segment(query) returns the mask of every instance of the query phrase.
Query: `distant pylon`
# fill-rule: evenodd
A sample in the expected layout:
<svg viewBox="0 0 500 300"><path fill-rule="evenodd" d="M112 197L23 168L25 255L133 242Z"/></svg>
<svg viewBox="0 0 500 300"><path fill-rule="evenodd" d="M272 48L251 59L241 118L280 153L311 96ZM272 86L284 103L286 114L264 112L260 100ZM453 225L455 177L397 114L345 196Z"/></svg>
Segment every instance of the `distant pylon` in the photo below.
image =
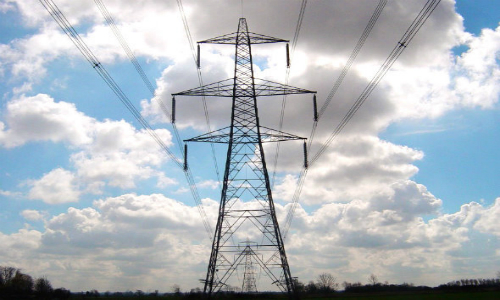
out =
<svg viewBox="0 0 500 300"><path fill-rule="evenodd" d="M244 271L242 287L242 292L249 293L257 293L256 279L255 274L256 276L256 269L253 262L254 258L254 252L251 247L252 243L248 240L245 242L245 246L242 252L245 258Z"/></svg>
<svg viewBox="0 0 500 300"><path fill-rule="evenodd" d="M316 92L254 78L251 44L289 42L285 40L249 32L245 18L240 18L237 32L198 42L198 43L225 44L236 45L234 78L173 94L174 98L181 95L190 96L215 96L232 98L232 114L230 126L188 140L184 142L197 142L228 143L228 148L218 218L212 245L212 249L205 281L204 292L208 297L231 284L229 280L244 258L251 254L262 273L267 275L278 288L292 297L294 290L294 286L277 219L262 143L306 139L301 137L268 128L260 125L257 104L257 96L267 96L312 93ZM261 242L253 247L248 247L242 252L239 244L244 238Z"/></svg>

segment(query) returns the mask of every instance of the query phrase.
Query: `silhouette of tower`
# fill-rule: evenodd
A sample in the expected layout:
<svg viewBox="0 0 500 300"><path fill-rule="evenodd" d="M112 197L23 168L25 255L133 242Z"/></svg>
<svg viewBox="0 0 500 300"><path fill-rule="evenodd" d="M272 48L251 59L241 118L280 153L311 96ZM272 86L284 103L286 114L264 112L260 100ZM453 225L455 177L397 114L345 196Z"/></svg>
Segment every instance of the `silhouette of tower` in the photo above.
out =
<svg viewBox="0 0 500 300"><path fill-rule="evenodd" d="M294 287L276 215L262 143L295 140L306 140L304 138L262 126L259 121L257 102L257 97L266 96L311 93L315 92L261 79L254 78L251 45L283 42L289 43L285 40L249 32L245 18L240 18L237 32L198 42L198 44L225 44L235 45L235 59L234 78L221 81L173 94L173 104L176 96L208 96L227 97L232 99L232 113L230 126L186 140L186 142L228 143L228 148L218 217L212 244L212 249L205 281L204 292L209 297L229 284L228 280L237 268L242 265L242 260L251 254L260 268L262 274L266 274L281 291L289 293L290 298L293 293ZM242 251L238 243L248 239L261 242L253 247L247 247ZM198 46L198 68L199 64L199 45ZM288 43L287 45L287 63L288 59Z"/></svg>
<svg viewBox="0 0 500 300"><path fill-rule="evenodd" d="M245 243L245 246L242 252L245 261L244 266L244 271L242 287L242 292L249 293L256 293L257 291L255 272L256 269L253 262L254 258L253 257L255 253L254 252L251 247L251 242L247 240Z"/></svg>

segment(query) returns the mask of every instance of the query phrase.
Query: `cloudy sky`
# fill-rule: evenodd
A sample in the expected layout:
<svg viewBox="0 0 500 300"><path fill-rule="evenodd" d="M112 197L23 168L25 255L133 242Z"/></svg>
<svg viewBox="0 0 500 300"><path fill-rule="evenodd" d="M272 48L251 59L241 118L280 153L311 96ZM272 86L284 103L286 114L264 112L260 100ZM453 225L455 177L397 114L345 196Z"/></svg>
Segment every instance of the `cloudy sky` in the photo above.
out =
<svg viewBox="0 0 500 300"><path fill-rule="evenodd" d="M434 285L465 277L490 278L500 271L500 180L499 127L500 51L500 9L494 1L444 0L347 126L309 170L295 216L285 242L292 274L307 282L323 272L333 273L338 280L367 282L372 272L382 281ZM165 154L102 80L37 0L0 0L0 264L17 267L34 276L47 276L56 287L62 286L73 290L169 290L174 283L184 290L199 286L198 279L204 277L210 251L210 242L182 171ZM197 73L177 2L153 0L131 1L105 0L106 7L155 88L157 97L170 106L170 94L198 86ZM370 0L340 1L308 1L296 48L293 52L289 84L318 92L319 106L324 102L379 1ZM182 157L171 125L138 75L93 1L54 1L106 69L172 152ZM389 1L337 93L320 120L310 153L315 155L403 35L426 1ZM183 1L183 6L193 40L197 41L236 31L239 17L246 16L250 31L292 40L302 1ZM278 218L284 222L302 165L302 145L297 141L281 145L278 163L274 168L275 145L265 147L271 172L276 172L274 188ZM220 189L209 144L190 144L189 161L210 224L215 225ZM285 45L260 45L253 48L256 77L281 82L286 80ZM202 45L201 57L203 82L209 83L233 76L232 46ZM182 140L207 132L202 99L185 97L177 101L177 126ZM312 100L307 95L288 97L283 130L307 138L312 130ZM230 109L228 99L206 98L211 129L228 126ZM282 97L259 99L262 125L278 128ZM219 169L224 166L225 147L214 146Z"/></svg>

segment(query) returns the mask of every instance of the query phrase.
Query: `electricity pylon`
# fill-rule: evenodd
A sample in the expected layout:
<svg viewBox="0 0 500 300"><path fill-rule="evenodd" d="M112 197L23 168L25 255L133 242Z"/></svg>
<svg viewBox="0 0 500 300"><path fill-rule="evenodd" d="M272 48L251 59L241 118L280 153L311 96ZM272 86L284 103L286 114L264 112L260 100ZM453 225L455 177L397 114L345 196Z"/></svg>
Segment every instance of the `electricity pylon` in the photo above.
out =
<svg viewBox="0 0 500 300"><path fill-rule="evenodd" d="M244 265L244 272L242 286L242 292L247 293L257 293L256 279L255 275L256 275L254 263L253 262L255 253L251 247L253 243L247 240L245 243L245 246L241 253L243 254L245 262Z"/></svg>
<svg viewBox="0 0 500 300"><path fill-rule="evenodd" d="M315 92L261 79L254 78L251 45L283 42L289 43L285 40L249 32L245 18L240 18L237 32L198 42L198 68L199 66L199 44L225 44L236 45L234 77L229 79L173 94L173 102L175 106L175 96L215 96L232 98L232 114L230 126L186 140L186 142L228 143L228 148L219 211L204 288L204 292L209 298L227 285L230 277L246 257L251 254L261 269L281 291L286 292L292 297L294 285L276 215L263 147L263 142L276 142L292 140L306 140L301 137L265 127L260 125L258 114L257 97L294 94L315 93ZM238 242L249 239L261 242L253 247L246 247L242 252ZM287 63L289 61L287 43ZM308 166L305 158L304 166Z"/></svg>

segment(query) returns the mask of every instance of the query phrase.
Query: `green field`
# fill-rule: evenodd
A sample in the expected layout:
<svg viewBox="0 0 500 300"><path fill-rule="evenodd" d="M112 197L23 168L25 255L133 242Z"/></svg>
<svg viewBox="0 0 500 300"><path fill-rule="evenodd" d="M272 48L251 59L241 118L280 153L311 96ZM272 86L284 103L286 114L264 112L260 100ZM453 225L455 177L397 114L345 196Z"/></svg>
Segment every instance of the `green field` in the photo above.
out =
<svg viewBox="0 0 500 300"><path fill-rule="evenodd" d="M360 295L346 294L339 293L338 295L326 297L304 297L303 300L323 300L334 299L339 300L343 299L356 300L379 299L398 300L425 300L450 299L457 300L478 300L495 299L500 300L500 291L486 291L484 292L440 292L418 293L400 293L388 294L382 293L380 294L376 293Z"/></svg>
<svg viewBox="0 0 500 300"><path fill-rule="evenodd" d="M340 300L366 300L371 299L406 300L436 300L440 299L459 300L486 300L495 299L500 300L500 291L488 291L466 292L437 292L413 293L409 292L395 293L382 293L356 294L336 293L332 295L324 296L304 296L300 298L303 300L327 300L331 299ZM108 297L102 296L98 298L83 298L80 296L73 295L70 299L95 299L120 300L127 299L142 300L165 299L173 300L190 299L204 299L193 295L186 295L178 297L174 296L155 296L117 297ZM214 298L217 299L259 299L259 295L254 295L247 297L240 294L238 295L227 295ZM280 300L286 300L287 298L282 295L266 295L261 299Z"/></svg>

